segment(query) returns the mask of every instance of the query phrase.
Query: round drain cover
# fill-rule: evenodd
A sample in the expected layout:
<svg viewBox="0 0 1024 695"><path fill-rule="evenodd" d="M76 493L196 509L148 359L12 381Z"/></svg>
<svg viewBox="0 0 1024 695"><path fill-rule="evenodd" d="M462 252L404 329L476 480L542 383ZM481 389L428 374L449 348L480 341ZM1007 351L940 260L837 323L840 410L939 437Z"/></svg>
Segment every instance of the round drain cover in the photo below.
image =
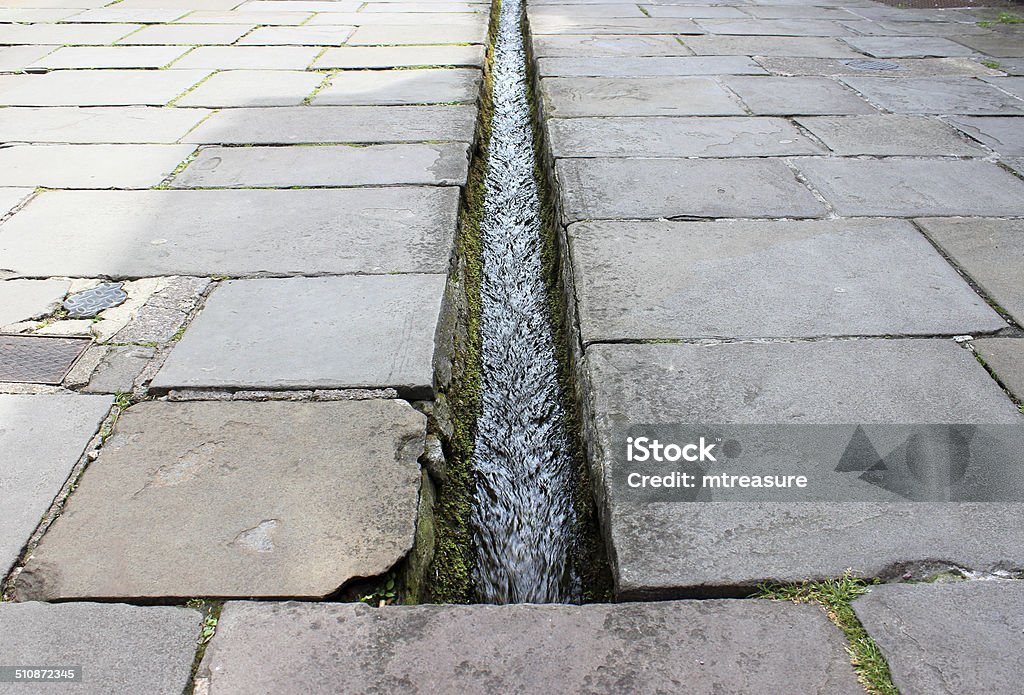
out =
<svg viewBox="0 0 1024 695"><path fill-rule="evenodd" d="M94 288L73 294L66 299L63 304L64 308L68 310L70 318L85 318L94 316L103 310L117 306L124 302L127 298L127 294L122 288L122 283L103 283Z"/></svg>
<svg viewBox="0 0 1024 695"><path fill-rule="evenodd" d="M890 61L880 60L855 60L843 60L843 64L855 70L868 71L881 71L898 70L902 69L899 64Z"/></svg>

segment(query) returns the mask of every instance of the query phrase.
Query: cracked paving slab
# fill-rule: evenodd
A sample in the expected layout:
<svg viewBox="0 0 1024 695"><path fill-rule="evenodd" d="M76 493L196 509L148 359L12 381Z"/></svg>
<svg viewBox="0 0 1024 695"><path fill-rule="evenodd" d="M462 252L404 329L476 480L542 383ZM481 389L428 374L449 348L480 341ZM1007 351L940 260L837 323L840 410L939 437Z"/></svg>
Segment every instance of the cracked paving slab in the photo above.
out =
<svg viewBox="0 0 1024 695"><path fill-rule="evenodd" d="M386 572L412 548L421 471L417 459L424 449L425 417L403 401L368 400L318 403L258 402L144 402L124 411L96 461L88 467L58 520L51 526L14 584L18 600L52 600L73 598L324 597L355 577L372 577Z"/></svg>
<svg viewBox="0 0 1024 695"><path fill-rule="evenodd" d="M433 691L440 682L446 690L473 695L501 692L546 695L557 682L559 691L610 695L627 689L633 692L661 692L670 683L692 695L708 695L721 692L796 692L823 695L853 695L861 691L844 649L845 641L818 607L760 601L707 601L617 605L404 606L375 609L360 604L227 603L196 679L212 695L241 692L277 692L318 689L327 677L335 688L346 692ZM800 659L779 659L780 652Z"/></svg>
<svg viewBox="0 0 1024 695"><path fill-rule="evenodd" d="M1024 649L1024 581L991 580L930 584L894 584L872 587L869 593L853 602L854 611L885 657L895 685L903 695L953 695L966 692L1008 693L1020 689L1021 655Z"/></svg>
<svg viewBox="0 0 1024 695"><path fill-rule="evenodd" d="M849 568L861 576L879 577L909 561L938 560L981 571L1024 564L1024 533L1017 522L1024 504L910 502L890 497L876 501L802 502L651 501L612 481L624 426L663 423L1001 423L1020 426L1024 418L969 351L950 340L854 340L833 342L630 345L593 345L587 348L585 370L593 391L586 406L593 419L594 437L588 447L603 526L608 537L617 594L623 599L664 598L737 586L752 588L764 580L788 583L841 575Z"/></svg>
<svg viewBox="0 0 1024 695"><path fill-rule="evenodd" d="M56 395L20 395L0 394L0 475L0 576L4 576L15 562L110 409L113 398L102 396Z"/></svg>
<svg viewBox="0 0 1024 695"><path fill-rule="evenodd" d="M0 226L0 256L9 271L28 276L130 277L282 274L447 272L456 222L458 187L390 187L323 190L277 190L65 191L45 192Z"/></svg>

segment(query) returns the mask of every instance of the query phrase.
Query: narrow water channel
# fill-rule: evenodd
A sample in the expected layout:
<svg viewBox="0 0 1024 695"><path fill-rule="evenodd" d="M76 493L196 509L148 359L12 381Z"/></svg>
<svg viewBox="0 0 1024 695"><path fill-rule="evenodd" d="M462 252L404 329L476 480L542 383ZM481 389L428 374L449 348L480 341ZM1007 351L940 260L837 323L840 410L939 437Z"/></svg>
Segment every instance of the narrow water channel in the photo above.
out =
<svg viewBox="0 0 1024 695"><path fill-rule="evenodd" d="M581 590L570 560L575 523L572 490L572 469L565 426L565 412L558 381L556 351L543 274L540 189L535 174L534 136L528 93L521 0L504 0L500 9L492 65L493 113L485 176L484 212L481 227L483 263L481 298L482 372L482 403L472 462L477 483L471 525L477 554L476 589L480 601L496 603L574 602Z"/></svg>

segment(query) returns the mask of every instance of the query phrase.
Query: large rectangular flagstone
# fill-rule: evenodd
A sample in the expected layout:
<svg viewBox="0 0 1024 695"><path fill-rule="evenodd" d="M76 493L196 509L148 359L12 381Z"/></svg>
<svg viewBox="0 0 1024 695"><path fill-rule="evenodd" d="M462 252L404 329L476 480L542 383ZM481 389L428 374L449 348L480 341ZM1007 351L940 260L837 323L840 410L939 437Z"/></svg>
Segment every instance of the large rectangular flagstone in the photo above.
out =
<svg viewBox="0 0 1024 695"><path fill-rule="evenodd" d="M195 148L191 145L17 145L0 149L0 186L25 186L59 188L147 188L157 185L173 171Z"/></svg>
<svg viewBox="0 0 1024 695"><path fill-rule="evenodd" d="M475 69L419 69L415 70L375 71L343 71L334 75L327 86L318 92L311 103L315 105L387 105L475 103L479 97L482 73Z"/></svg>
<svg viewBox="0 0 1024 695"><path fill-rule="evenodd" d="M364 106L257 108L231 109L219 111L183 139L187 142L209 144L388 143L432 140L472 142L474 136L476 108L469 106L418 106L396 107Z"/></svg>
<svg viewBox="0 0 1024 695"><path fill-rule="evenodd" d="M0 651L4 656L5 666L64 668L79 668L78 680L71 682L45 684L35 683L1 683L0 691L14 695L24 692L72 692L78 695L106 695L110 693L135 693L151 695L179 695L187 687L203 622L203 615L195 609L171 606L137 606L103 603L70 603L58 604L5 602L0 605Z"/></svg>
<svg viewBox="0 0 1024 695"><path fill-rule="evenodd" d="M484 52L483 47L478 45L429 45L425 46L350 46L335 48L328 48L313 64L314 69L367 69L407 67L412 68L434 66L469 67L479 67L483 66Z"/></svg>
<svg viewBox="0 0 1024 695"><path fill-rule="evenodd" d="M111 407L112 398L105 396L67 395L0 395L0 480L0 576L5 575L14 563L76 464Z"/></svg>
<svg viewBox="0 0 1024 695"><path fill-rule="evenodd" d="M1024 155L1024 115L1017 117L974 117L970 116L956 117L948 119L950 123L960 130L1004 156Z"/></svg>
<svg viewBox="0 0 1024 695"><path fill-rule="evenodd" d="M1010 314L1020 324L1024 324L1024 220L970 218L931 218L916 220L927 235L1002 308Z"/></svg>
<svg viewBox="0 0 1024 695"><path fill-rule="evenodd" d="M0 109L0 141L12 142L99 143L174 143L210 114L207 109L140 107L97 107L89 108L67 107L34 108L10 107Z"/></svg>
<svg viewBox="0 0 1024 695"><path fill-rule="evenodd" d="M784 119L743 117L729 118L630 117L626 118L584 118L548 119L547 124L551 150L554 157L583 157L604 156L627 157L752 157L824 153L823 149L801 133L797 128Z"/></svg>
<svg viewBox="0 0 1024 695"><path fill-rule="evenodd" d="M875 160L807 158L794 161L797 167L840 215L856 216L973 215L983 216L1024 215L1024 182L994 164L979 160L939 160L895 158Z"/></svg>
<svg viewBox="0 0 1024 695"><path fill-rule="evenodd" d="M410 184L459 186L464 184L467 176L469 153L465 143L374 145L361 147L330 145L307 147L204 147L193 162L172 181L172 188L332 186L362 186Z"/></svg>
<svg viewBox="0 0 1024 695"><path fill-rule="evenodd" d="M541 94L548 117L609 116L705 116L748 115L733 96L714 80L708 77L666 77L654 78L609 78L593 77L571 78L544 78L541 82Z"/></svg>
<svg viewBox="0 0 1024 695"><path fill-rule="evenodd" d="M198 70L85 70L75 71L61 70L39 75L18 75L18 83L0 91L0 105L18 106L157 106L166 104L207 76L210 71Z"/></svg>
<svg viewBox="0 0 1024 695"><path fill-rule="evenodd" d="M572 225L569 232L583 342L658 339L801 337L860 335L931 335L997 331L1008 325L960 277L911 224L901 220L758 221L743 220L710 222L597 222Z"/></svg>
<svg viewBox="0 0 1024 695"><path fill-rule="evenodd" d="M854 155L985 156L984 151L961 136L952 128L936 118L924 116L888 114L804 117L795 120L827 145L836 154L845 156Z"/></svg>
<svg viewBox="0 0 1024 695"><path fill-rule="evenodd" d="M953 114L970 115L1024 115L1024 101L1015 98L978 79L967 77L896 78L880 77L848 77L841 78L844 82L858 91L875 104L895 113Z"/></svg>
<svg viewBox="0 0 1024 695"><path fill-rule="evenodd" d="M694 53L673 36L657 35L650 36L640 35L547 35L532 37L532 55L543 57L548 56L578 57L583 56L686 56Z"/></svg>
<svg viewBox="0 0 1024 695"><path fill-rule="evenodd" d="M1024 564L1024 532L1017 521L1024 509L1020 503L910 502L895 497L872 501L708 501L651 501L615 481L615 453L624 448L624 432L630 425L762 423L776 425L806 423L991 423L1024 424L1019 411L969 351L950 340L870 340L778 343L593 345L587 348L585 369L592 391L587 405L595 432L588 448L619 596L624 598L665 597L751 588L763 581L794 582L841 575L850 568L862 577L903 575L905 563L931 561L984 571ZM725 465L715 472L743 473Z"/></svg>
<svg viewBox="0 0 1024 695"><path fill-rule="evenodd" d="M452 187L330 189L326 190L264 190L45 192L0 226L0 254L7 269L24 276L137 277L168 275L217 275L420 272L447 272L456 221L459 189Z"/></svg>
<svg viewBox="0 0 1024 695"><path fill-rule="evenodd" d="M43 538L14 586L19 600L49 600L70 598L323 597L354 577L371 577L386 572L412 547L426 418L406 403L392 399L336 402L145 402L124 411L98 457L85 471L63 512Z"/></svg>
<svg viewBox="0 0 1024 695"><path fill-rule="evenodd" d="M853 602L855 613L886 658L894 684L902 695L954 695L967 692L1008 693L1019 690L1024 668L1020 657L1024 650L1024 581L1003 580L926 584L894 584L872 587L869 593Z"/></svg>
<svg viewBox="0 0 1024 695"><path fill-rule="evenodd" d="M170 389L177 387L259 389L360 388L396 388L404 395L427 398L432 394L434 341L445 283L445 275L357 275L316 278L233 280L215 290L153 381L153 388Z"/></svg>
<svg viewBox="0 0 1024 695"><path fill-rule="evenodd" d="M825 215L825 208L783 162L769 159L627 159L596 158L592 159L566 159L556 162L556 174L561 185L566 221L592 219L628 219L743 217L819 217Z"/></svg>
<svg viewBox="0 0 1024 695"><path fill-rule="evenodd" d="M817 606L736 600L724 601L573 605L445 605L372 608L361 604L227 602L197 675L197 684L209 694L314 692L326 681L338 692L448 692L468 695L582 693L599 694L681 692L694 695L724 693L800 693L806 695L855 695L861 692L839 633Z"/></svg>
<svg viewBox="0 0 1024 695"><path fill-rule="evenodd" d="M698 56L596 57L551 57L539 59L537 68L541 76L582 77L643 77L733 74L744 75L759 75L768 74L766 70L747 56Z"/></svg>

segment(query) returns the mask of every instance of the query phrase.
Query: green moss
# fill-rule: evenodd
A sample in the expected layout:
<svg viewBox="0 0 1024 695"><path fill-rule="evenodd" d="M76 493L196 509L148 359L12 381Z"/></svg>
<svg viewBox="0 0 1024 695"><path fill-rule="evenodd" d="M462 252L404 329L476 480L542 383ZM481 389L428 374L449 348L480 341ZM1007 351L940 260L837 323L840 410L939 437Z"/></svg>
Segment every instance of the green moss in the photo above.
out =
<svg viewBox="0 0 1024 695"><path fill-rule="evenodd" d="M1001 65L997 61L982 61L982 65L987 68L995 70L1001 70Z"/></svg>
<svg viewBox="0 0 1024 695"><path fill-rule="evenodd" d="M204 613L204 623L197 640L197 647L188 681L182 695L192 695L194 690L194 680L209 642L215 634L217 625L223 608L223 601L214 601L198 598L187 601L186 606Z"/></svg>
<svg viewBox="0 0 1024 695"><path fill-rule="evenodd" d="M831 621L838 626L848 640L847 652L861 684L871 695L899 695L892 681L888 665L878 646L868 634L857 618L851 604L853 600L869 592L871 582L853 577L849 570L842 577L818 582L810 582L792 585L766 584L759 586L756 598L801 603L817 603L823 608Z"/></svg>

